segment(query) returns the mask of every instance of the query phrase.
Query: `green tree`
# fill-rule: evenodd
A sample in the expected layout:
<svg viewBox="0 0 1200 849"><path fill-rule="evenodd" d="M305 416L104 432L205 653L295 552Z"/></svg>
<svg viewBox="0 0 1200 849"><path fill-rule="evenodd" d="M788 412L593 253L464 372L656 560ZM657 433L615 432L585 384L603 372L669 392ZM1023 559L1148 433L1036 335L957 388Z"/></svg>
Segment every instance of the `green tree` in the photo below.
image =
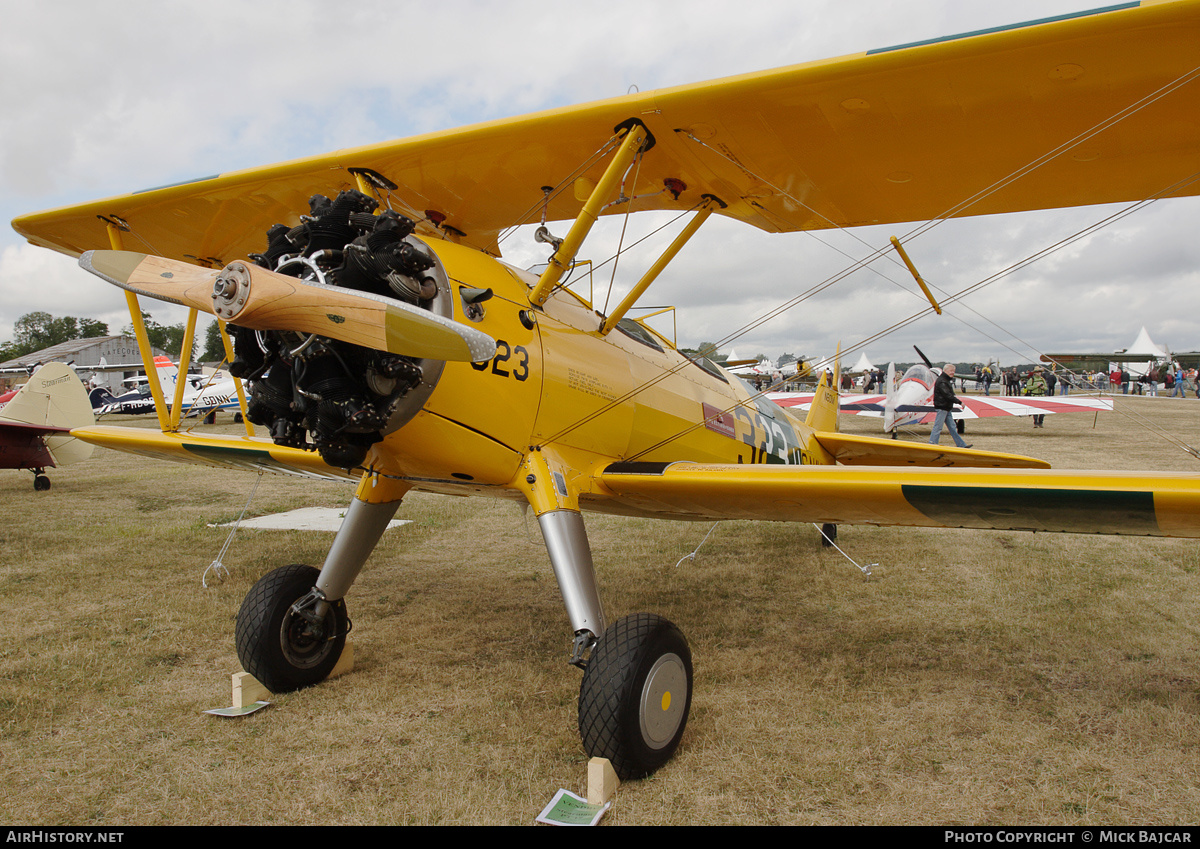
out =
<svg viewBox="0 0 1200 849"><path fill-rule="evenodd" d="M51 346L83 338L94 338L108 335L108 324L97 320L70 316L56 317L45 311L36 311L21 316L14 324L14 340L0 347L0 358L7 360L24 356Z"/></svg>
<svg viewBox="0 0 1200 849"><path fill-rule="evenodd" d="M142 318L150 344L165 351L168 355L176 358L180 357L187 326L183 323L168 326L164 326L153 320L150 314L143 311ZM123 332L128 335L134 335L132 324L125 326ZM193 349L195 343L193 337Z"/></svg>
<svg viewBox="0 0 1200 849"><path fill-rule="evenodd" d="M220 334L218 321L213 321L208 327L205 334L205 342L204 349L199 359L204 362L210 362L221 361L225 359L226 354Z"/></svg>
<svg viewBox="0 0 1200 849"><path fill-rule="evenodd" d="M697 350L700 356L715 361L718 356L717 346L711 342L703 342L698 346Z"/></svg>

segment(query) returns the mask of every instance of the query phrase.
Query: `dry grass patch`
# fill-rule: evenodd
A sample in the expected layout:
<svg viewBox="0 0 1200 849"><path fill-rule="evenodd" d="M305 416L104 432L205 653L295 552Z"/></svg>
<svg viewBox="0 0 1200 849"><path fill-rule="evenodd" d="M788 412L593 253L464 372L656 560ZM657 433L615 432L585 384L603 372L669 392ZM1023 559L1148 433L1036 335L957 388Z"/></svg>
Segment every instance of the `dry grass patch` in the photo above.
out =
<svg viewBox="0 0 1200 849"><path fill-rule="evenodd" d="M278 698L273 708L242 720L224 722L200 712L229 702L228 674L236 669L232 618L254 580L284 562L321 563L333 534L241 530L225 560L230 576L204 590L199 580L227 535L206 525L237 518L253 485L253 475L176 466L100 450L94 460L53 474L54 489L35 495L26 474L0 475L7 520L0 532L0 590L9 613L0 628L0 810L7 822L55 824L529 823L558 787L582 791L586 766L575 726L579 673L567 666L569 627L535 522L508 503L414 495L400 512L414 523L387 534L348 598L358 667L351 675ZM1190 823L1200 819L1195 767L1200 729L1200 625L1193 600L1200 589L1200 552L1188 541L843 527L838 543L860 563L878 563L869 581L806 526L728 522L718 526L694 562L675 563L700 542L709 525L587 517L608 615L654 610L681 624L693 645L697 696L679 755L652 779L624 784L605 823ZM1060 416L1036 432L1022 419L970 422L975 446L1045 456L1059 467L1190 469L1195 461L1118 416ZM350 487L265 476L250 507L253 515L307 506L345 506ZM1200 401L1120 399L1190 441L1200 442ZM846 428L872 433L878 422L850 420Z"/></svg>

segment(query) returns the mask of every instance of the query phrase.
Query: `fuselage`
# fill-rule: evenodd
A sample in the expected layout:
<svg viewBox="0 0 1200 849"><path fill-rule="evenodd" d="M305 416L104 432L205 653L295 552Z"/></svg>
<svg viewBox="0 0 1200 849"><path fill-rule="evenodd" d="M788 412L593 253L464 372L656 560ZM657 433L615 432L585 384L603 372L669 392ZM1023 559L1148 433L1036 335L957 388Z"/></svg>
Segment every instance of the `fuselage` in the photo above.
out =
<svg viewBox="0 0 1200 849"><path fill-rule="evenodd" d="M929 413L928 409L911 411L903 411L904 407L932 407L934 383L940 371L917 363L907 370L894 390L889 389L885 406L884 419L884 432L891 432L896 428L911 424L920 423Z"/></svg>
<svg viewBox="0 0 1200 849"><path fill-rule="evenodd" d="M44 441L44 434L17 426L6 426L0 422L0 469L38 469L56 466L55 461Z"/></svg>
<svg viewBox="0 0 1200 849"><path fill-rule="evenodd" d="M602 318L585 299L562 287L555 291L541 308L531 307L529 294L538 278L464 246L435 241L426 247L438 258L440 311L495 338L497 354L487 363L446 362L422 406L372 450L368 463L432 489L504 487L511 483L527 453L550 446L570 456L582 471L618 461L658 462L684 460L706 463L831 463L804 424L730 374L687 359L669 341L639 321L625 319L607 335L600 334ZM485 288L494 294L468 314L461 290Z"/></svg>
<svg viewBox="0 0 1200 849"><path fill-rule="evenodd" d="M231 379L225 379L209 385L198 387L190 382L185 391L182 403L187 415L206 414L214 410L234 410L238 408L236 389ZM116 397L96 408L96 415L108 415L112 414L133 415L155 413L156 405L148 385L143 385L136 389ZM164 382L168 406L173 402L174 377L168 382Z"/></svg>

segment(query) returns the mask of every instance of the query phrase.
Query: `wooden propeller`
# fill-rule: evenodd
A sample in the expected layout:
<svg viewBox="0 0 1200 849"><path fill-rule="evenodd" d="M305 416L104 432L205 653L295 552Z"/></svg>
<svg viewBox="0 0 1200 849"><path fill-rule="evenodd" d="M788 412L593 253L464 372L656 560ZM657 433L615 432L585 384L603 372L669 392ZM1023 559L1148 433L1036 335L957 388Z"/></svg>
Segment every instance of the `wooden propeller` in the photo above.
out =
<svg viewBox="0 0 1200 849"><path fill-rule="evenodd" d="M260 330L287 330L320 335L349 343L401 355L442 360L483 362L495 355L496 340L470 327L388 297L301 280L236 260L220 271L138 252L97 250L84 253L79 259L80 266L119 287L135 293L201 310L244 327Z"/></svg>

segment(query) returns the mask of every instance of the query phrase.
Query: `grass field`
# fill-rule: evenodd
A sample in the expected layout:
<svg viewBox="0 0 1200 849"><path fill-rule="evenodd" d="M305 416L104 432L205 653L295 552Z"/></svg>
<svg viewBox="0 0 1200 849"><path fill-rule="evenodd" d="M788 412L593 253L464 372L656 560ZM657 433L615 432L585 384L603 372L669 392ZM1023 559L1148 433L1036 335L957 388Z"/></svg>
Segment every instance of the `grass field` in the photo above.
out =
<svg viewBox="0 0 1200 849"><path fill-rule="evenodd" d="M264 573L289 561L321 564L333 534L240 530L224 560L230 575L205 589L200 580L228 534L208 525L237 518L257 478L250 474L166 464L100 450L86 463L51 472L53 490L35 494L29 473L0 472L5 518L0 535L0 770L0 821L44 825L530 823L559 787L583 792L587 767L575 726L579 672L566 664L570 630L535 522L509 502L413 495L400 510L413 524L388 532L348 597L356 670L310 690L279 696L270 709L233 721L201 713L229 703L229 674L237 670L232 622L245 591ZM1183 824L1200 822L1200 615L1200 551L1194 541L842 526L838 543L859 562L877 564L869 581L838 552L821 548L812 526L723 522L692 562L674 565L701 541L710 525L587 517L608 617L644 610L662 613L685 629L697 664L693 712L678 756L651 779L623 784L604 824ZM1146 422L1200 446L1200 400L1119 398L1116 415L1051 415L1042 431L1023 418L969 422L968 438L976 447L1042 456L1061 468L1198 470L1198 461L1145 428ZM260 480L250 514L348 503L351 487L268 476ZM843 417L844 430L874 433L879 421Z"/></svg>

